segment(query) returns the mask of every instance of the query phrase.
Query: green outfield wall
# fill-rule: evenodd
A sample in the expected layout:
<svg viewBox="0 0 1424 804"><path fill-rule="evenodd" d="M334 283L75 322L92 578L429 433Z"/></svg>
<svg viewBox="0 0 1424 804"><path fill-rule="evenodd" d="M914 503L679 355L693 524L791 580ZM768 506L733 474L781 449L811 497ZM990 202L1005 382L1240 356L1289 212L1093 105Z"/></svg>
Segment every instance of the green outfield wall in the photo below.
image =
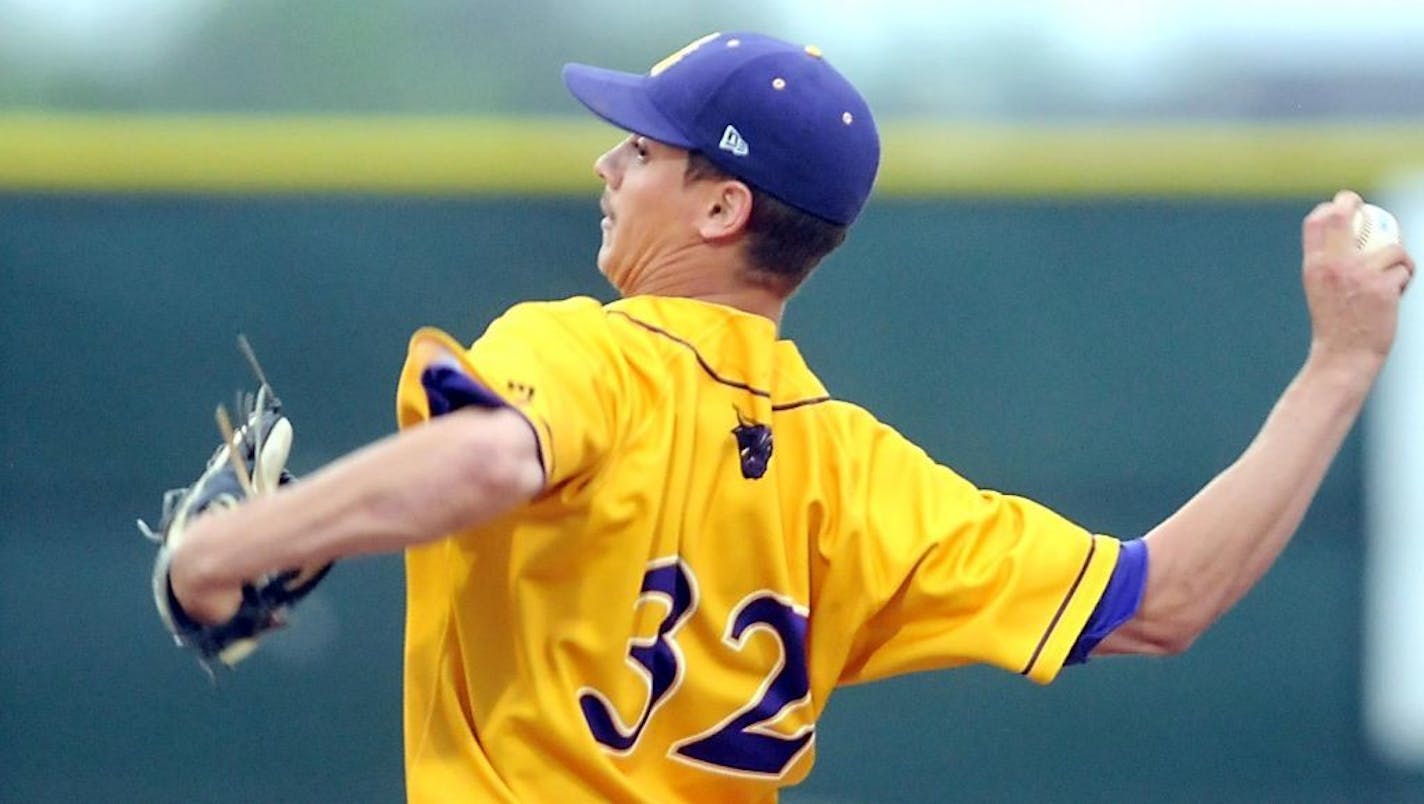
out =
<svg viewBox="0 0 1424 804"><path fill-rule="evenodd" d="M169 641L154 617L147 584L152 553L133 520L158 518L160 491L189 481L214 442L213 408L250 380L233 338L247 333L297 425L292 468L299 474L394 428L394 383L411 330L432 323L468 340L516 300L611 294L593 267L599 220L589 154L546 157L579 173L569 180L528 152L529 184L513 165L497 179L460 161L460 132L434 139L460 179L410 178L399 165L423 149L390 132L399 156L359 142L379 178L342 184L343 164L317 170L296 157L321 150L316 137L288 163L262 156L266 136L298 144L307 134L279 127L225 153L212 139L153 130L154 152L133 151L124 124L70 144L89 167L66 169L40 135L21 146L16 120L0 123L0 410L0 561L0 801L399 801L402 795L399 687L403 581L398 557L363 558L340 565L290 629L214 685ZM846 244L794 300L784 325L835 396L860 402L978 484L1035 497L1098 531L1136 537L1177 507L1243 449L1304 356L1309 335L1299 283L1299 222L1325 188L1369 181L1384 163L1340 167L1326 158L1298 168L1308 175L1209 189L1185 157L1159 179L1075 185L1093 167L1086 156L1053 158L1052 142L1024 133L1023 152L1060 172L990 176L929 181L900 161ZM1183 657L1095 661L1046 688L986 668L930 673L839 691L818 731L819 763L788 801L1424 801L1424 780L1386 770L1368 753L1360 729L1361 474L1359 436L1351 436L1295 543L1260 587ZM1152 140L1136 141L1132 158L1153 161ZM1163 136L1196 149L1189 131ZM96 157L104 140L129 144Z"/></svg>

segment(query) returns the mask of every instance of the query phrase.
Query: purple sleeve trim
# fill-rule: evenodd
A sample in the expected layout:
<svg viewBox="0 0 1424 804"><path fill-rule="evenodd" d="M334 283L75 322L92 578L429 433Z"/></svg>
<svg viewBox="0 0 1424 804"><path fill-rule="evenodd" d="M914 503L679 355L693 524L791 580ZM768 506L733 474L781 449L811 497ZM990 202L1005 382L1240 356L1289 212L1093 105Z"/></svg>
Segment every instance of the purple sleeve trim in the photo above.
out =
<svg viewBox="0 0 1424 804"><path fill-rule="evenodd" d="M431 365L421 373L421 382L426 392L431 418L438 416L472 405L484 408L497 408L506 407L507 403L497 395L455 367L442 365Z"/></svg>
<svg viewBox="0 0 1424 804"><path fill-rule="evenodd" d="M1071 650L1065 665L1084 664L1092 650L1111 632L1134 616L1140 604L1147 577L1148 554L1145 542L1139 539L1123 542L1115 567L1106 588L1077 641Z"/></svg>

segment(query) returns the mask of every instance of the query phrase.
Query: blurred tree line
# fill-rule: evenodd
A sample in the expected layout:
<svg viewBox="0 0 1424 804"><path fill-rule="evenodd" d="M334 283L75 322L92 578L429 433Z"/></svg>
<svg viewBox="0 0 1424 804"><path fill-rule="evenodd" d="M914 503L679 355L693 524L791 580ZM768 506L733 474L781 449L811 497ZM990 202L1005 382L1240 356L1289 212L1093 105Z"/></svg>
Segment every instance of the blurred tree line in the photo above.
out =
<svg viewBox="0 0 1424 804"><path fill-rule="evenodd" d="M712 30L757 30L816 44L866 92L882 115L1015 119L1400 118L1424 116L1424 51L1410 44L1408 31L1424 29L1424 8L1373 33L1283 27L1269 37L1175 29L1168 13L1137 34L1151 38L1151 45L1091 25L1082 7L1010 1L991 7L963 2L824 0L729 0L661 4L622 0L0 0L0 113L27 110L101 112L501 115L575 112L558 79L564 61L582 61L629 70L644 69L678 46ZM86 8L90 25L74 33Z"/></svg>
<svg viewBox="0 0 1424 804"><path fill-rule="evenodd" d="M250 0L214 3L191 28L171 40L165 53L144 53L142 67L80 57L68 60L27 57L22 48L0 36L0 107L75 110L167 112L249 112L477 114L571 111L558 74L566 61L587 61L631 70L649 66L667 52L711 30L773 25L765 4L749 0L721 0L716 4L690 4L673 10L651 8L633 15L617 4L605 4L613 13L568 0L473 1L467 0Z"/></svg>

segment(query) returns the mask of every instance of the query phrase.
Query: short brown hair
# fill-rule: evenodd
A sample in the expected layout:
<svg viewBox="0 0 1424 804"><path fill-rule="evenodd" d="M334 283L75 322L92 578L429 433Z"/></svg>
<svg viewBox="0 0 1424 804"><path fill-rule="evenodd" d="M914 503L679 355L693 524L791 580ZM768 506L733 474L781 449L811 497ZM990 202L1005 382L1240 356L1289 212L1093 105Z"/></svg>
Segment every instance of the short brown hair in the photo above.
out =
<svg viewBox="0 0 1424 804"><path fill-rule="evenodd" d="M844 242L849 226L831 222L792 206L748 184L752 197L752 206L747 226L746 254L752 281L770 286L788 296L806 279L823 258ZM699 151L688 152L684 181L736 179Z"/></svg>

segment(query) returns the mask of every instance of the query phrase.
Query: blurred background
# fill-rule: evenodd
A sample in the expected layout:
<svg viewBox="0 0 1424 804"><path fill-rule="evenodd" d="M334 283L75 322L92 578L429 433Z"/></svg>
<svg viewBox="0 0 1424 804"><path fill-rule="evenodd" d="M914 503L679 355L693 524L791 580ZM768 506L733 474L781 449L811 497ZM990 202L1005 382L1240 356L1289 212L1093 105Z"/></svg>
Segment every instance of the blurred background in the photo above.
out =
<svg viewBox="0 0 1424 804"><path fill-rule="evenodd" d="M401 801L403 792L399 715L403 576L395 555L341 564L288 629L215 685L169 641L153 614L148 588L152 551L132 522L159 518L161 491L190 481L216 442L211 410L251 381L234 339L247 332L297 426L297 474L394 429L394 380L411 330L432 323L470 341L504 308L522 299L612 295L593 267L599 216L592 159L619 136L581 113L557 78L566 60L639 71L706 31L753 29L816 45L863 90L879 118L887 151L875 198L850 238L795 299L784 325L836 396L863 404L979 485L1033 496L1096 530L1133 538L1166 516L1241 452L1304 357L1310 335L1298 278L1300 218L1341 186L1389 206L1423 243L1424 6L1404 0L1312 5L1278 0L998 1L723 0L716 4L520 0L0 0L0 536L0 801ZM1256 591L1183 657L1094 661L1045 688L985 668L929 673L837 692L818 731L819 764L787 802L974 801L1424 801L1424 445L1408 414L1424 388L1424 310L1410 297L1398 350L1362 424L1347 443L1295 542Z"/></svg>

